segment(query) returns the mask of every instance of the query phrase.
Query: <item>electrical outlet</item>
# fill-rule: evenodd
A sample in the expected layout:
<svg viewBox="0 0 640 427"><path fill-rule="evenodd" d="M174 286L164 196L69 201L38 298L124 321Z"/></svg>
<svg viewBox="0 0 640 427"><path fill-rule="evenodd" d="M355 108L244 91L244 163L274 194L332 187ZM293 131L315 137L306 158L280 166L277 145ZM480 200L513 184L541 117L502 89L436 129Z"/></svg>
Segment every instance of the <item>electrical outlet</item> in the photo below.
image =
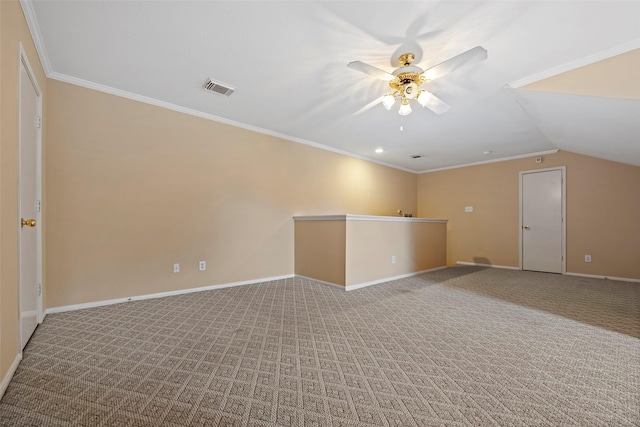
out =
<svg viewBox="0 0 640 427"><path fill-rule="evenodd" d="M587 263L591 263L592 261L591 255L585 255L585 262Z"/></svg>
<svg viewBox="0 0 640 427"><path fill-rule="evenodd" d="M391 263L394 264L396 263L396 256L392 256L391 259Z"/></svg>
<svg viewBox="0 0 640 427"><path fill-rule="evenodd" d="M465 206L465 210L463 210L467 213L470 213L474 211L473 206Z"/></svg>
<svg viewBox="0 0 640 427"><path fill-rule="evenodd" d="M206 261L200 261L199 264L199 270L202 271L206 270Z"/></svg>
<svg viewBox="0 0 640 427"><path fill-rule="evenodd" d="M175 273L179 273L180 271L180 264L177 263L173 265L173 272Z"/></svg>

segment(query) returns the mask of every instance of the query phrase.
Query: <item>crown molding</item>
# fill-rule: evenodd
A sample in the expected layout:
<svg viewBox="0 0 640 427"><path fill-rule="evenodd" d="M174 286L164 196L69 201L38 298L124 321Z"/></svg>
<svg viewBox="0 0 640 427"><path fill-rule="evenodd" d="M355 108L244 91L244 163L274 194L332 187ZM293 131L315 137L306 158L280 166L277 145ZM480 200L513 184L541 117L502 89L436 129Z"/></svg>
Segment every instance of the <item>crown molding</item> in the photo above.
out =
<svg viewBox="0 0 640 427"><path fill-rule="evenodd" d="M556 67L540 72L508 84L507 87L515 89L549 78L562 73L566 72L588 65L640 48L640 38L632 41L618 45L603 51L581 58L575 60Z"/></svg>
<svg viewBox="0 0 640 427"><path fill-rule="evenodd" d="M262 134L271 136L346 156L415 174L416 171L380 161L374 158L362 156L329 146L251 125L217 116L141 95L88 81L53 71L39 27L33 7L32 0L19 0L30 32L46 77L83 87L168 109L190 115L225 124Z"/></svg>
<svg viewBox="0 0 640 427"><path fill-rule="evenodd" d="M48 78L52 72L52 68L37 21L31 0L20 0L20 4L31 35L44 72Z"/></svg>
<svg viewBox="0 0 640 427"><path fill-rule="evenodd" d="M322 144L259 127L214 115L145 96L70 76L56 72L51 72L47 77L56 80L113 95L156 106L228 125L290 141L327 151L358 159L388 167L416 174L416 171L404 168L367 157L358 155L353 153Z"/></svg>
<svg viewBox="0 0 640 427"><path fill-rule="evenodd" d="M441 171L461 168L492 163L500 162L518 159L530 157L534 157L551 154L556 154L560 149L553 149L544 151L528 153L520 155L505 157L483 161L476 162L465 164L427 170L419 172L417 174L422 174Z"/></svg>

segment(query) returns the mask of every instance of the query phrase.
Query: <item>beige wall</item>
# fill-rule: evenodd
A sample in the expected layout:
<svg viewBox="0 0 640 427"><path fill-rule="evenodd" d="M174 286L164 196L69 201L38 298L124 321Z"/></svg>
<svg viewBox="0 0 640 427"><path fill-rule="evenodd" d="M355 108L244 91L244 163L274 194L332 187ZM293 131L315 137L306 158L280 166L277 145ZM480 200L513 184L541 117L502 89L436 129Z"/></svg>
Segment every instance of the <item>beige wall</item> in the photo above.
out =
<svg viewBox="0 0 640 427"><path fill-rule="evenodd" d="M518 267L519 263L519 171L566 165L567 245L567 272L640 279L640 171L638 167L565 152L545 156L542 164L536 164L533 157L422 174L418 178L418 216L423 217L436 217L449 218L447 262L450 266L458 261ZM593 263L584 263L584 254L592 254ZM474 206L474 213L464 213L464 206Z"/></svg>
<svg viewBox="0 0 640 427"><path fill-rule="evenodd" d="M294 273L294 215L343 213L393 216L398 208L425 217L449 218L447 262L485 260L498 265L518 265L517 172L537 168L531 158L426 174L418 176L398 170L52 80L46 81L18 1L0 1L0 127L0 380L4 378L18 353L17 218L17 100L18 40L22 41L44 95L44 201L43 224L45 228L44 273L45 308L290 274ZM640 279L639 168L567 153L547 156L541 167L567 165L567 271ZM204 273L197 270L198 261L206 260L209 268ZM476 211L471 215L463 214L464 205L474 205ZM171 266L180 262L183 272L173 275ZM582 262L585 252L594 256L591 265Z"/></svg>
<svg viewBox="0 0 640 427"><path fill-rule="evenodd" d="M600 61L538 81L522 87L519 89L548 92L630 99L640 99L640 78L638 70L640 70L640 48L635 50Z"/></svg>
<svg viewBox="0 0 640 427"><path fill-rule="evenodd" d="M339 285L345 286L345 271L346 231L346 220L316 221L304 221L295 220L295 274Z"/></svg>
<svg viewBox="0 0 640 427"><path fill-rule="evenodd" d="M337 213L392 215L400 208L409 211L416 209L416 175L376 164L95 91L52 80L48 82L47 163L48 231L46 250L48 254L48 307L52 307L294 274L294 215ZM198 271L199 260L207 260L207 272ZM181 263L182 273L171 272L173 263Z"/></svg>
<svg viewBox="0 0 640 427"><path fill-rule="evenodd" d="M295 224L295 274L347 287L364 284L435 268L446 266L446 222L419 222L415 219L381 220L368 217L365 219L352 218L340 219L296 219ZM396 263L392 263L392 256L396 256Z"/></svg>
<svg viewBox="0 0 640 427"><path fill-rule="evenodd" d="M18 107L17 94L19 41L21 41L40 87L46 100L46 84L45 77L23 15L20 5L17 1L0 1L0 93L2 94L0 104L1 117L0 126L0 277L0 382L4 379L11 365L19 353L18 269L17 239L18 235L18 208L17 204L18 190L17 182L18 172L17 164L18 146ZM46 110L43 115L46 122Z"/></svg>
<svg viewBox="0 0 640 427"><path fill-rule="evenodd" d="M362 221L355 220L347 222L346 247L346 286L356 285L440 267L446 266L446 223L410 222L376 221ZM396 256L396 264L391 263L392 256Z"/></svg>

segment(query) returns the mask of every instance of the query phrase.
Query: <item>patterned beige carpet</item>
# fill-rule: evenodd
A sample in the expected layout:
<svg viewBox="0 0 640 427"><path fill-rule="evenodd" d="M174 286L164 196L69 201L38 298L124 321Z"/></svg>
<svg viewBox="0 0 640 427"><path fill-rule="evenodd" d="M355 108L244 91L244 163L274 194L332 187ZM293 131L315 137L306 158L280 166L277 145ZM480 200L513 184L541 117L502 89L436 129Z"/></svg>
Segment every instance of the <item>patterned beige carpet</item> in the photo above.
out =
<svg viewBox="0 0 640 427"><path fill-rule="evenodd" d="M49 315L28 344L22 361L0 404L0 425L7 426L206 426L402 426L511 425L640 426L640 284L507 270L457 267L349 292L305 280L293 279Z"/></svg>

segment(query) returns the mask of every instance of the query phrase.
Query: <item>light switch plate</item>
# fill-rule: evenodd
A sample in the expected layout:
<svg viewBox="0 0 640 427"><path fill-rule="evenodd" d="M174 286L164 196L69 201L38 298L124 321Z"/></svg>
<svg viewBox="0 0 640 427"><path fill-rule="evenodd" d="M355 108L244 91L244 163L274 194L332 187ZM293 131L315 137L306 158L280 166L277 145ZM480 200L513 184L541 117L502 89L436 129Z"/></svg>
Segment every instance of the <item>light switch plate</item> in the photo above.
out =
<svg viewBox="0 0 640 427"><path fill-rule="evenodd" d="M468 213L473 212L473 206L465 206L465 212Z"/></svg>

